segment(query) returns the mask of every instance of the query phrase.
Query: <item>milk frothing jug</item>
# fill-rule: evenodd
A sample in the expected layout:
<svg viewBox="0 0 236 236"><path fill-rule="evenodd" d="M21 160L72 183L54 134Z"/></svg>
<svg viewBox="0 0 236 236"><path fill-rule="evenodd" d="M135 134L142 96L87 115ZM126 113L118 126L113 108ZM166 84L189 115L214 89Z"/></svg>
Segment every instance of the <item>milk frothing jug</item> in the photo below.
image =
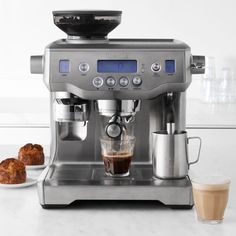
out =
<svg viewBox="0 0 236 236"><path fill-rule="evenodd" d="M165 132L155 132L152 134L153 140L152 145L153 143L152 149L153 171L154 176L164 179L177 179L187 177L188 173L189 166L198 162L199 160L201 148L201 137L187 137L187 132L184 131L180 133L168 134ZM197 139L199 142L199 148L196 160L190 162L189 158L188 145L190 140Z"/></svg>

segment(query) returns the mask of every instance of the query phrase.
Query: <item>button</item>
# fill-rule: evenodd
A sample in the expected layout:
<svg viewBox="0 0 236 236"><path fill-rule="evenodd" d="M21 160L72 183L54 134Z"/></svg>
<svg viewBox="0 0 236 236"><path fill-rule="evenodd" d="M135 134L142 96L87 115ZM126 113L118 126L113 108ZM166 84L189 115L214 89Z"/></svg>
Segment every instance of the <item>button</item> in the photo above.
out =
<svg viewBox="0 0 236 236"><path fill-rule="evenodd" d="M89 64L87 63L83 63L79 64L79 71L83 73L85 73L89 71Z"/></svg>
<svg viewBox="0 0 236 236"><path fill-rule="evenodd" d="M106 80L106 82L107 86L112 87L114 87L116 84L116 80L112 77L108 77Z"/></svg>
<svg viewBox="0 0 236 236"><path fill-rule="evenodd" d="M176 69L175 60L166 60L165 63L165 72L171 74L175 73Z"/></svg>
<svg viewBox="0 0 236 236"><path fill-rule="evenodd" d="M139 77L134 77L132 81L133 85L138 86L140 86L142 83L142 79Z"/></svg>
<svg viewBox="0 0 236 236"><path fill-rule="evenodd" d="M92 82L94 86L98 88L102 86L103 84L103 78L101 77L95 77Z"/></svg>
<svg viewBox="0 0 236 236"><path fill-rule="evenodd" d="M122 77L119 79L119 83L122 87L126 87L129 83L129 81L127 77Z"/></svg>
<svg viewBox="0 0 236 236"><path fill-rule="evenodd" d="M60 60L59 63L59 72L61 73L65 73L63 74L69 73L70 69L70 61L68 60Z"/></svg>
<svg viewBox="0 0 236 236"><path fill-rule="evenodd" d="M155 73L160 71L161 69L161 65L157 62L153 63L151 66L151 70Z"/></svg>

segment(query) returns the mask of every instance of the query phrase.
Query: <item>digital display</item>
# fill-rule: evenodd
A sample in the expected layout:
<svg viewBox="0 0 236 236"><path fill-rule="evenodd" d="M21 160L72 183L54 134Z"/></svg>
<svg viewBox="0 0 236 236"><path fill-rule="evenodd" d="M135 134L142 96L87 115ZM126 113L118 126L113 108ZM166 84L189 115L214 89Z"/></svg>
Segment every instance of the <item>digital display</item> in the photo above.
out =
<svg viewBox="0 0 236 236"><path fill-rule="evenodd" d="M60 60L59 63L59 72L62 73L69 73L70 67L70 61L68 60Z"/></svg>
<svg viewBox="0 0 236 236"><path fill-rule="evenodd" d="M137 61L135 60L98 60L97 63L97 72L100 73L136 73L137 71Z"/></svg>
<svg viewBox="0 0 236 236"><path fill-rule="evenodd" d="M165 72L170 74L175 73L176 69L175 66L176 68L175 61L176 60L166 60L165 63Z"/></svg>

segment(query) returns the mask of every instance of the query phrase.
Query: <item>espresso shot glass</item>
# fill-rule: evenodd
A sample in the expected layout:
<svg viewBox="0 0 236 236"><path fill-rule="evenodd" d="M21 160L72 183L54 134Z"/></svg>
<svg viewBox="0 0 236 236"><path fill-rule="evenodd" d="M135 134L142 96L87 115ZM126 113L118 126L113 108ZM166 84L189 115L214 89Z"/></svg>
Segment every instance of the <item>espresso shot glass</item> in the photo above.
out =
<svg viewBox="0 0 236 236"><path fill-rule="evenodd" d="M133 136L129 136L122 140L106 139L102 139L100 140L101 144L101 151L102 157L104 164L105 170L105 174L106 176L119 177L124 177L129 176L131 160L133 159L134 148L135 144L135 137Z"/></svg>

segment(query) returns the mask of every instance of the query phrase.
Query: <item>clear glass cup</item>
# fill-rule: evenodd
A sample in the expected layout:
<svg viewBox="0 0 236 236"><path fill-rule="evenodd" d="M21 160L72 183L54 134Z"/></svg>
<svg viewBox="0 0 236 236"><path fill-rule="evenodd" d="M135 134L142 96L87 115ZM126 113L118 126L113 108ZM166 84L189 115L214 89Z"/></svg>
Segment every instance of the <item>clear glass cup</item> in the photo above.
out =
<svg viewBox="0 0 236 236"><path fill-rule="evenodd" d="M104 163L105 171L105 175L107 176L120 177L129 176L129 174L130 164L133 157L134 148L135 144L135 137L133 136L126 136L126 138L121 140L109 139L101 139L101 152Z"/></svg>
<svg viewBox="0 0 236 236"><path fill-rule="evenodd" d="M204 176L192 179L193 195L197 217L200 222L207 223L215 224L220 223L223 221L225 209L227 205L229 192L230 180L223 176Z"/></svg>
<svg viewBox="0 0 236 236"><path fill-rule="evenodd" d="M206 57L206 66L205 73L202 80L201 81L201 86L202 86L201 90L203 94L202 93L203 102L213 104L218 102L218 96L219 82L216 78L216 67L215 58L213 57Z"/></svg>
<svg viewBox="0 0 236 236"><path fill-rule="evenodd" d="M225 67L227 68L222 68L221 72L219 90L219 94L220 102L223 103L231 103L235 102L235 90L236 82L235 84L234 74L232 69Z"/></svg>

